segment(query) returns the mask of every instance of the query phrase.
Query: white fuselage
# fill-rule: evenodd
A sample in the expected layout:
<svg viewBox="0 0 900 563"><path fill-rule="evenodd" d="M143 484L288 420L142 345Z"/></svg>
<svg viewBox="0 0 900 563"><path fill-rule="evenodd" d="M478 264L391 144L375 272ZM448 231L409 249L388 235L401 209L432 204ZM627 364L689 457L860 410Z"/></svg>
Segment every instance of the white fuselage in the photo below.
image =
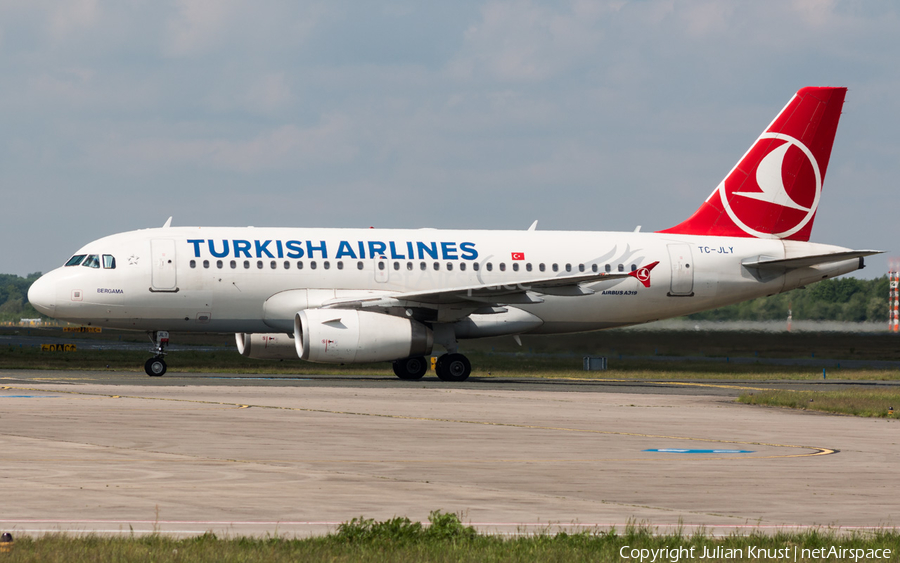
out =
<svg viewBox="0 0 900 563"><path fill-rule="evenodd" d="M526 231L251 228L211 228L181 227L139 230L106 237L87 244L75 254L115 257L115 268L76 266L60 267L37 281L31 295L36 306L54 317L76 323L121 329L253 333L291 333L296 312L339 298L393 294L490 284L503 285L594 271L627 272L658 260L648 288L632 277L587 283L584 295L543 295L529 303L510 298L509 306L535 316L543 322L509 326L507 333L561 333L596 330L669 318L785 291L860 268L859 258L767 274L741 265L747 260L788 258L847 250L838 247L774 239L699 236L646 233ZM460 306L435 304L433 322L454 322L473 313L472 309L453 314ZM462 332L461 338L503 333L503 329L485 332Z"/></svg>

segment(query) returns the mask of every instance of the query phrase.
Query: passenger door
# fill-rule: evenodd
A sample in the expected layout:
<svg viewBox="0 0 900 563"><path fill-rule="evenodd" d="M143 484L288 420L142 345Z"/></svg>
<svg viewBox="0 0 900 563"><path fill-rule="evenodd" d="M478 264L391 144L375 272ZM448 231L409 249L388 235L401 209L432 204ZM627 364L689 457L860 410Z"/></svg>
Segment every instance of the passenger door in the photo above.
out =
<svg viewBox="0 0 900 563"><path fill-rule="evenodd" d="M671 269L671 282L669 296L693 296L693 267L691 249L689 244L680 243L667 245L670 259Z"/></svg>
<svg viewBox="0 0 900 563"><path fill-rule="evenodd" d="M166 239L151 240L151 291L178 291L177 285L176 264L176 249L174 240Z"/></svg>

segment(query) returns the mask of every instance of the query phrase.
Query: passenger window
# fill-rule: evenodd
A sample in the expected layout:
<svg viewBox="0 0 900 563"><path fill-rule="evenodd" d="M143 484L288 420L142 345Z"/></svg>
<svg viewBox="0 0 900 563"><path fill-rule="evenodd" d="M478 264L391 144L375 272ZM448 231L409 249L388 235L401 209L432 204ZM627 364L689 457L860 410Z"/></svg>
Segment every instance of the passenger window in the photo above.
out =
<svg viewBox="0 0 900 563"><path fill-rule="evenodd" d="M116 269L116 262L115 258L111 255L103 255L103 269Z"/></svg>
<svg viewBox="0 0 900 563"><path fill-rule="evenodd" d="M593 264L592 267L592 272L597 273L599 269L599 268L597 264Z"/></svg>
<svg viewBox="0 0 900 563"><path fill-rule="evenodd" d="M339 261L336 263L338 271L339 270L343 270L344 265L343 261Z"/></svg>
<svg viewBox="0 0 900 563"><path fill-rule="evenodd" d="M317 265L316 261L311 261L309 265L311 270L312 268L313 270L317 268Z"/></svg>
<svg viewBox="0 0 900 563"><path fill-rule="evenodd" d="M532 270L532 265L531 263L527 263L526 266L526 271L531 272Z"/></svg>
<svg viewBox="0 0 900 563"><path fill-rule="evenodd" d="M257 267L258 269L262 269L263 267L263 261L259 260L257 262Z"/></svg>
<svg viewBox="0 0 900 563"><path fill-rule="evenodd" d="M566 263L565 268L566 272L570 272L572 271L572 267L571 264Z"/></svg>
<svg viewBox="0 0 900 563"><path fill-rule="evenodd" d="M394 269L395 271L399 271L400 267L400 263L396 261L393 264Z"/></svg>
<svg viewBox="0 0 900 563"><path fill-rule="evenodd" d="M436 261L433 265L433 269L436 271L438 271L440 268L440 264L437 262Z"/></svg>
<svg viewBox="0 0 900 563"><path fill-rule="evenodd" d="M479 271L480 268L480 264L476 262L472 264L474 272L475 271Z"/></svg>
<svg viewBox="0 0 900 563"><path fill-rule="evenodd" d="M196 268L196 261L194 260L190 260L189 264L191 269Z"/></svg>
<svg viewBox="0 0 900 563"><path fill-rule="evenodd" d="M539 265L539 269L542 273L543 272L547 269L546 268L544 263L540 263Z"/></svg>
<svg viewBox="0 0 900 563"><path fill-rule="evenodd" d="M223 267L223 262L222 260L218 260L216 264L218 269L222 269Z"/></svg>
<svg viewBox="0 0 900 563"><path fill-rule="evenodd" d="M446 267L448 271L452 271L453 269L453 264L450 262L449 261L446 265Z"/></svg>
<svg viewBox="0 0 900 563"><path fill-rule="evenodd" d="M500 271L504 271L506 270L506 266L505 263L500 263L499 265L499 269Z"/></svg>
<svg viewBox="0 0 900 563"><path fill-rule="evenodd" d="M243 263L244 270L245 269L249 269L250 267L250 262L249 260L245 260Z"/></svg>
<svg viewBox="0 0 900 563"><path fill-rule="evenodd" d="M466 264L465 262L461 262L459 266L461 271L465 271L466 269Z"/></svg>
<svg viewBox="0 0 900 563"><path fill-rule="evenodd" d="M379 270L383 270L385 269L384 262L380 261L378 263L378 268Z"/></svg>
<svg viewBox="0 0 900 563"><path fill-rule="evenodd" d="M86 259L81 265L85 267L96 268L100 268L100 261L98 255L89 255Z"/></svg>
<svg viewBox="0 0 900 563"><path fill-rule="evenodd" d="M493 268L492 263L488 262L486 265L487 272L488 271L492 271Z"/></svg>
<svg viewBox="0 0 900 563"><path fill-rule="evenodd" d="M623 264L619 264L618 267L618 271L620 272L624 272L624 266Z"/></svg>
<svg viewBox="0 0 900 563"><path fill-rule="evenodd" d="M298 261L297 264L297 268L298 270L302 270L303 268L303 263L302 261Z"/></svg>
<svg viewBox="0 0 900 563"><path fill-rule="evenodd" d="M554 263L552 266L552 270L555 272L558 272L559 270L558 264Z"/></svg>
<svg viewBox="0 0 900 563"><path fill-rule="evenodd" d="M605 271L606 273L610 273L611 272L611 268L610 264L606 264L605 267Z"/></svg>
<svg viewBox="0 0 900 563"><path fill-rule="evenodd" d="M362 261L358 261L357 265L357 269L359 270L363 270L364 266L364 264Z"/></svg>
<svg viewBox="0 0 900 563"><path fill-rule="evenodd" d="M323 264L323 268L327 270L328 269L330 268L330 262L328 261L324 261Z"/></svg>
<svg viewBox="0 0 900 563"><path fill-rule="evenodd" d="M206 270L207 269L210 267L210 263L208 260L204 260L203 262L203 266Z"/></svg>
<svg viewBox="0 0 900 563"><path fill-rule="evenodd" d="M270 261L270 269L277 269L277 263L275 260L271 260L273 261Z"/></svg>
<svg viewBox="0 0 900 563"><path fill-rule="evenodd" d="M631 271L633 272L637 270L637 266L634 264L632 264L631 267Z"/></svg>
<svg viewBox="0 0 900 563"><path fill-rule="evenodd" d="M414 267L412 262L407 262L407 269L408 271L412 271Z"/></svg>
<svg viewBox="0 0 900 563"><path fill-rule="evenodd" d="M512 267L513 271L518 271L519 269L519 264L517 263L513 263Z"/></svg>
<svg viewBox="0 0 900 563"><path fill-rule="evenodd" d="M235 260L231 260L230 263L231 270L232 269L236 269L237 265Z"/></svg>
<svg viewBox="0 0 900 563"><path fill-rule="evenodd" d="M579 264L578 269L579 267L579 272L583 272L585 271L585 267L584 264Z"/></svg>
<svg viewBox="0 0 900 563"><path fill-rule="evenodd" d="M421 262L420 265L420 270L425 271L427 267L427 266L425 262Z"/></svg>
<svg viewBox="0 0 900 563"><path fill-rule="evenodd" d="M290 262L288 261L284 261L283 266L285 270L289 270L291 266Z"/></svg>
<svg viewBox="0 0 900 563"><path fill-rule="evenodd" d="M87 255L75 255L69 259L65 264L65 266L76 266L80 264L84 259Z"/></svg>

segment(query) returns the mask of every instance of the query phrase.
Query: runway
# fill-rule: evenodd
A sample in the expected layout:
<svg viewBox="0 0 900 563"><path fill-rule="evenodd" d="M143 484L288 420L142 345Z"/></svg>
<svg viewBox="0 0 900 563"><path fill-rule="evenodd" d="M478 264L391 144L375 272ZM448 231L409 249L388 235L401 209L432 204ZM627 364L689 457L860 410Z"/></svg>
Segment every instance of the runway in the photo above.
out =
<svg viewBox="0 0 900 563"><path fill-rule="evenodd" d="M543 529L624 526L630 521L647 523L664 531L682 523L686 529L702 526L718 534L743 529L826 525L859 528L900 525L899 495L894 484L900 453L897 420L862 419L735 404L732 399L743 388L764 385L722 381L673 386L662 382L535 382L527 380L477 380L451 385L436 381L405 382L389 377L276 377L172 374L160 379L115 372L48 372L3 370L0 374L0 483L4 496L0 530L24 533L64 530L122 533L156 531L182 533L319 535L354 517L385 519L398 515L424 521L432 510L462 513L464 520L487 532L517 533Z"/></svg>

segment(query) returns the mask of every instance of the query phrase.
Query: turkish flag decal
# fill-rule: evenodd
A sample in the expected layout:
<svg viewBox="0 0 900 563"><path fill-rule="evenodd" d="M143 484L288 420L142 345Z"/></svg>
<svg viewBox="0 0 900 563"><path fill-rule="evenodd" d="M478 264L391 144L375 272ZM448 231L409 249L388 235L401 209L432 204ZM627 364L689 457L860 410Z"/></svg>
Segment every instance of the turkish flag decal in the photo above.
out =
<svg viewBox="0 0 900 563"><path fill-rule="evenodd" d="M511 254L511 258L514 262L515 261L525 260L525 256L523 252L512 252Z"/></svg>

